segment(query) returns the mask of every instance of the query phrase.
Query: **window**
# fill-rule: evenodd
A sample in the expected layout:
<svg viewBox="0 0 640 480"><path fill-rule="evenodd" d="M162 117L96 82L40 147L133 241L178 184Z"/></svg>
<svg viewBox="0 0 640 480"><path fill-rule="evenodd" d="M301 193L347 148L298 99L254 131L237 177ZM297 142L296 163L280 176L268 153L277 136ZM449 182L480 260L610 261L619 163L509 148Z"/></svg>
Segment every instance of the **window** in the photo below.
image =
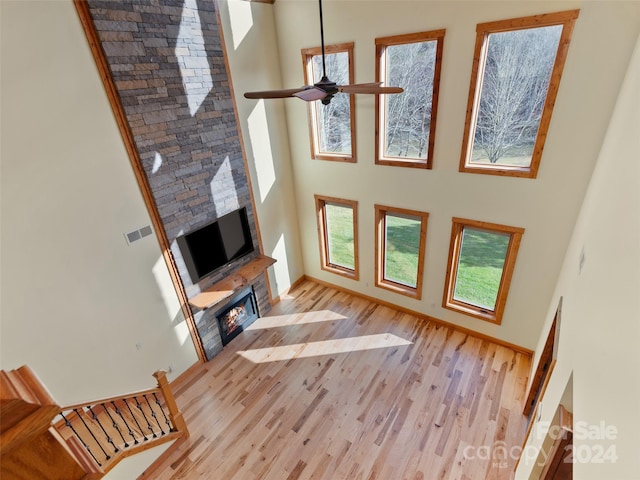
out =
<svg viewBox="0 0 640 480"><path fill-rule="evenodd" d="M537 173L567 52L574 23L579 11L570 11L481 24L477 25L477 35L460 165L460 171L467 172L535 178Z"/></svg>
<svg viewBox="0 0 640 480"><path fill-rule="evenodd" d="M356 162L355 149L355 122L354 118L355 106L354 95L341 94L333 97L328 105L324 105L321 101L310 102L308 106L309 122L311 145L311 158L316 159L350 162ZM329 79L339 85L354 83L353 51L354 43L346 43L329 46L325 46L325 56L326 72ZM305 80L305 84L310 85L320 81L323 69L321 48L302 49Z"/></svg>
<svg viewBox="0 0 640 480"><path fill-rule="evenodd" d="M462 219L454 218L453 222L447 275L443 303L443 307L495 323L500 324L505 305L520 242L524 229L520 228Z"/></svg>
<svg viewBox="0 0 640 480"><path fill-rule="evenodd" d="M431 168L433 156L441 62L445 30L427 32L380 38L375 39L378 62L376 66L378 81L390 86L398 86L404 88L404 93L397 95L376 95L376 164L424 168Z"/></svg>
<svg viewBox="0 0 640 480"><path fill-rule="evenodd" d="M375 205L375 213L376 235L375 243L376 253L376 286L421 300L425 249L428 213L390 207Z"/></svg>
<svg viewBox="0 0 640 480"><path fill-rule="evenodd" d="M318 226L321 263L321 269L357 280L358 272L357 202L354 201L315 195L316 211Z"/></svg>

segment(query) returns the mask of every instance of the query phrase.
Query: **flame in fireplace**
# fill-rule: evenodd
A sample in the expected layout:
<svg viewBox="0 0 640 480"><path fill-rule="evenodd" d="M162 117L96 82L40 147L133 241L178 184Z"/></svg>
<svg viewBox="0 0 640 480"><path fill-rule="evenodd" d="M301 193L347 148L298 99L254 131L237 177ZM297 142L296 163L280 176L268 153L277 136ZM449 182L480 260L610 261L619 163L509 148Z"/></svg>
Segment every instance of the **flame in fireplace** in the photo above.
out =
<svg viewBox="0 0 640 480"><path fill-rule="evenodd" d="M229 310L224 316L221 320L222 324L224 330L227 335L231 334L237 327L241 325L243 320L248 316L246 307L245 303L244 303Z"/></svg>

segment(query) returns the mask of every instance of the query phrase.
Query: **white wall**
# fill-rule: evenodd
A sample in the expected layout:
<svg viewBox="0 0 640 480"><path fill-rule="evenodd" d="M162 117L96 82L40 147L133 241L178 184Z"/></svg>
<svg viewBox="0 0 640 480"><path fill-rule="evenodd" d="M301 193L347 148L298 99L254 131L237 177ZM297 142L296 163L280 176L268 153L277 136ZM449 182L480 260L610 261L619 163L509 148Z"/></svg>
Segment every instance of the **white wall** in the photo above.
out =
<svg viewBox="0 0 640 480"><path fill-rule="evenodd" d="M274 274L269 276L272 294L276 296L281 294L304 274L297 220L298 216L283 103L248 100L243 97L243 92L280 88L281 82L277 52L276 35L272 4L252 3L241 0L219 0L219 5L232 81L252 186L264 252L277 260L272 269Z"/></svg>
<svg viewBox="0 0 640 480"><path fill-rule="evenodd" d="M375 37L446 28L433 171L374 165L374 97L361 95L356 98L357 146L357 164L311 160L305 103L297 99L283 100L286 112L305 274L531 349L536 346L568 243L640 25L640 2L522 1L496 2L376 1L335 1L324 2L325 43L355 42L355 82L360 83L375 81ZM572 9L580 8L538 176L536 180L461 173L458 170L477 23ZM516 226L525 230L501 327L441 308L452 216ZM425 276L422 302L374 287L374 203L427 211L429 215ZM360 281L354 281L321 270L313 198L315 193L359 201L360 255ZM314 1L277 0L274 6L281 66L283 86L289 88L304 84L300 49L319 45L318 6ZM265 81L262 88L271 88L275 84Z"/></svg>
<svg viewBox="0 0 640 480"><path fill-rule="evenodd" d="M583 426L598 427L602 423L617 430L616 438L603 439L596 428L591 439L577 431L574 437L574 451L579 462L574 465L574 477L582 480L599 479L637 480L640 470L638 447L640 440L640 308L640 140L640 40L639 36L594 173L567 252L547 317L544 332L549 330L558 299L563 298L558 358L542 403L542 422L549 421L561 400L566 385L573 373L573 403L574 425L583 421ZM532 467L531 463L521 462L517 478L526 479ZM527 446L540 448L541 440L534 435ZM614 455L597 457L600 451L616 452L617 460L611 464ZM579 268L582 251L584 255L583 269ZM540 338L538 352L542 347L544 338ZM604 463L595 463L598 458Z"/></svg>
<svg viewBox="0 0 640 480"><path fill-rule="evenodd" d="M1 151L2 265L0 367L7 370L27 364L34 369L61 405L137 391L154 385L153 371L173 365L174 371L170 379L196 362L197 357L154 234L128 246L122 233L151 224L72 1L1 1L2 111Z"/></svg>

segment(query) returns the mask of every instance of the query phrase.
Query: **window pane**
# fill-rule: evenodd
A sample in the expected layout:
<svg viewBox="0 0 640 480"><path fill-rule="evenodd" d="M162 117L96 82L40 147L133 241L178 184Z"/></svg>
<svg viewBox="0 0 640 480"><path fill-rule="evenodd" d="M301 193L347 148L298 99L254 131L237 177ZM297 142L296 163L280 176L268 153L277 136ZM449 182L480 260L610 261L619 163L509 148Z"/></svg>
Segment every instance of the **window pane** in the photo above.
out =
<svg viewBox="0 0 640 480"><path fill-rule="evenodd" d="M388 46L385 50L386 54L386 72L385 85L404 87L403 95L383 95L386 111L386 132L383 156L420 159L426 159L428 155L429 139L431 124L432 103L434 87L434 75L436 63L436 54L437 40Z"/></svg>
<svg viewBox="0 0 640 480"><path fill-rule="evenodd" d="M500 285L504 264L511 235L485 231L467 227L463 230L453 297L456 300L490 310L495 310L497 296Z"/></svg>
<svg viewBox="0 0 640 480"><path fill-rule="evenodd" d="M355 269L354 240L354 235L353 212L352 208L341 205L326 203L325 206L328 261L331 264L351 269Z"/></svg>
<svg viewBox="0 0 640 480"><path fill-rule="evenodd" d="M351 116L349 95L336 95L327 106L318 101L314 102L318 132L318 147L320 153L351 154ZM339 85L349 84L349 55L347 51L325 55L326 69L328 78ZM322 78L322 55L314 55L312 59L313 83L317 83Z"/></svg>
<svg viewBox="0 0 640 480"><path fill-rule="evenodd" d="M530 167L537 135L563 26L554 26L534 28L489 34L481 91L471 154L469 163L490 164L523 167Z"/></svg>
<svg viewBox="0 0 640 480"><path fill-rule="evenodd" d="M384 279L415 288L417 284L421 223L420 218L385 214L385 236Z"/></svg>

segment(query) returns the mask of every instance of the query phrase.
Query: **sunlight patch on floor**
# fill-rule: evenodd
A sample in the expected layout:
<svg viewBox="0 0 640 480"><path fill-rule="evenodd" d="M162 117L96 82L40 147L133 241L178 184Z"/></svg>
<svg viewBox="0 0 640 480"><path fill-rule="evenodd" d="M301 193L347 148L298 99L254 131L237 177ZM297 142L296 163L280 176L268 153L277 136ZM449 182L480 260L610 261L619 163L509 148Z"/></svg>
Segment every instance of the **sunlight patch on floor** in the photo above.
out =
<svg viewBox="0 0 640 480"><path fill-rule="evenodd" d="M294 325L309 324L329 321L342 320L346 319L348 317L326 310L323 310L314 312L262 317L258 319L252 324L243 329L247 331L283 327Z"/></svg>
<svg viewBox="0 0 640 480"><path fill-rule="evenodd" d="M412 342L388 333L345 338L304 343L246 350L236 352L241 356L254 363L262 363L289 360L293 359L353 352L410 345Z"/></svg>

